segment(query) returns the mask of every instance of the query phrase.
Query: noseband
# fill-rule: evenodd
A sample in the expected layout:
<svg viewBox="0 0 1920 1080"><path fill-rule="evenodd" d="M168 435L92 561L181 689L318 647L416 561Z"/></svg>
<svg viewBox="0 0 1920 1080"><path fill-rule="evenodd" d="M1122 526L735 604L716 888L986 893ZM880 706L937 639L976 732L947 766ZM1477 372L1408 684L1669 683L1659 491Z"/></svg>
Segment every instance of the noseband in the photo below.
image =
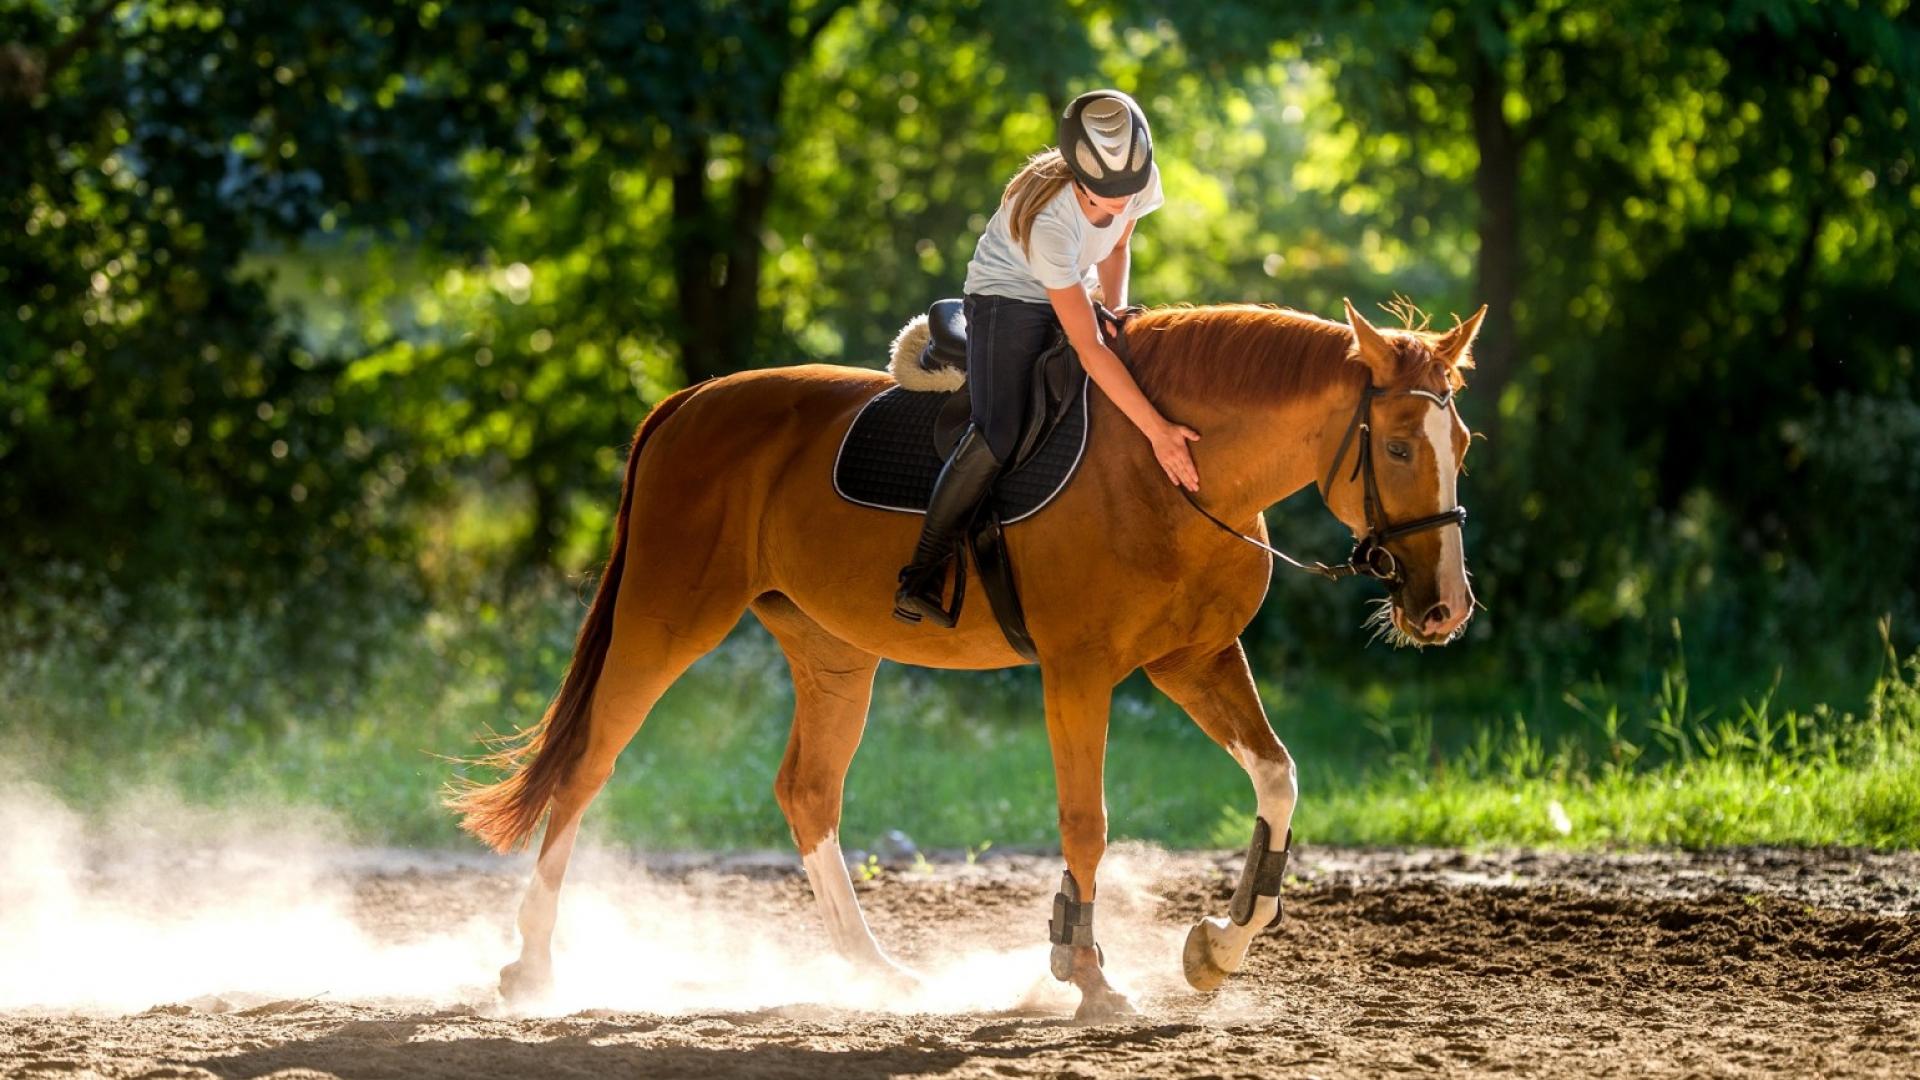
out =
<svg viewBox="0 0 1920 1080"><path fill-rule="evenodd" d="M1296 569L1334 580L1351 576L1366 576L1380 581L1395 591L1405 582L1398 559L1385 546L1397 538L1448 525L1463 525L1468 512L1458 505L1435 514L1397 524L1390 521L1380 500L1371 449L1371 406L1374 398L1401 394L1423 397L1442 408L1452 408L1453 389L1441 395L1425 390L1383 391L1369 383L1363 392L1321 487L1323 500L1329 497L1337 473L1359 433L1357 456L1349 481L1359 477L1363 485L1363 511L1367 528L1344 564L1304 563L1259 540L1238 532L1203 508L1193 494L1182 486L1181 493L1196 510L1229 534L1257 547Z"/></svg>

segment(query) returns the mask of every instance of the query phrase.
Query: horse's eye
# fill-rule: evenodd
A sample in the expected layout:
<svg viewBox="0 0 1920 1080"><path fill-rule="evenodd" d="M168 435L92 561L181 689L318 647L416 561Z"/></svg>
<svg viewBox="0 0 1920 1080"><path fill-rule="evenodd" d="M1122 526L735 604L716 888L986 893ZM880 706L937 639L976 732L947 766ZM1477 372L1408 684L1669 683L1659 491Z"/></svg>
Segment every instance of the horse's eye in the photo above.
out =
<svg viewBox="0 0 1920 1080"><path fill-rule="evenodd" d="M1393 441L1388 443L1387 448L1389 454L1395 461L1406 462L1411 460L1412 453L1409 444L1403 441Z"/></svg>

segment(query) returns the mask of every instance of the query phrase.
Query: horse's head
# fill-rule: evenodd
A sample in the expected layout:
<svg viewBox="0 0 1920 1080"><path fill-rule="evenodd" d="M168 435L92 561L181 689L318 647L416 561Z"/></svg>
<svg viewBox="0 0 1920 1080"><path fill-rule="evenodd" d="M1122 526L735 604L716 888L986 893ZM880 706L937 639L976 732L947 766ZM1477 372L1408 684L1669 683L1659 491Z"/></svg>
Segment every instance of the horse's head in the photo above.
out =
<svg viewBox="0 0 1920 1080"><path fill-rule="evenodd" d="M1421 645L1449 643L1470 618L1474 600L1465 567L1461 525L1444 515L1458 507L1456 483L1471 436L1452 403L1452 393L1464 385L1460 370L1471 365L1471 346L1486 308L1445 334L1414 330L1377 330L1348 303L1346 313L1355 338L1349 360L1367 366L1373 391L1356 422L1345 457L1335 460L1340 450L1330 439L1322 465L1323 496L1331 509L1364 545L1385 549L1370 559L1391 592L1379 618L1383 630L1396 641ZM1375 505L1368 511L1367 488L1372 483Z"/></svg>

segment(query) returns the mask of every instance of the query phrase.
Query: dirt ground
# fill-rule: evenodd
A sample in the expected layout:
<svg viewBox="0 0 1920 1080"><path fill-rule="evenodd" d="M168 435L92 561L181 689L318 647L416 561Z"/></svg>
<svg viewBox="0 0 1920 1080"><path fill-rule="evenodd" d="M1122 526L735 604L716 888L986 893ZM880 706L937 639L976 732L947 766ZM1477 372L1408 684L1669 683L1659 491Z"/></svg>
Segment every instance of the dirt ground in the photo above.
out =
<svg viewBox="0 0 1920 1080"><path fill-rule="evenodd" d="M948 1008L895 999L849 1008L843 973L798 957L815 935L810 896L792 856L653 860L637 871L653 890L719 915L686 931L693 953L759 967L772 989L744 1007L716 1006L739 992L691 983L642 1009L566 1004L549 1015L511 1014L478 982L434 1000L336 995L268 998L243 986L128 1013L63 1007L0 1012L0 1074L25 1076L206 1077L740 1076L1265 1076L1372 1077L1390 1073L1533 1076L1913 1076L1920 1071L1920 855L1750 850L1694 854L1582 855L1307 849L1296 852L1284 924L1256 941L1245 970L1212 996L1189 991L1179 979L1179 943L1195 916L1224 913L1239 857L1122 850L1104 867L1099 926L1116 983L1132 994L1139 1016L1086 1027L1071 1022L1073 1000L1045 976L1044 922L1059 873L1057 858L1020 854L884 871L858 887L879 940L938 983L978 982L991 988ZM525 864L373 853L339 868L350 921L397 949L465 918L493 928L502 949ZM684 963L634 961L620 972L636 986L680 987ZM583 941L574 967L585 970L595 945ZM764 954L753 947L762 937L788 943ZM509 955L481 956L488 970Z"/></svg>

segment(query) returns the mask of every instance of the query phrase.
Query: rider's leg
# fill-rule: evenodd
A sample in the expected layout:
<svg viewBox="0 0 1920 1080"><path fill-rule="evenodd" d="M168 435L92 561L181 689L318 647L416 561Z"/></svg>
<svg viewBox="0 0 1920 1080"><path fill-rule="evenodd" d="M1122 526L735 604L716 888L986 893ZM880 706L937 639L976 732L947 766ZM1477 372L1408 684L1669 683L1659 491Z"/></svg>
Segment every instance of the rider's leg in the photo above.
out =
<svg viewBox="0 0 1920 1080"><path fill-rule="evenodd" d="M902 621L916 622L925 618L947 628L954 624L943 604L947 562L1018 439L1035 359L1049 342L1057 324L1050 305L990 296L967 296L964 307L968 323L968 381L973 423L959 440L936 481L913 559L901 572L894 613Z"/></svg>
<svg viewBox="0 0 1920 1080"><path fill-rule="evenodd" d="M1050 304L988 295L967 297L965 309L968 321L968 385L973 419L983 430L996 457L1007 461L1016 447L1030 399L1031 381L1038 356L1050 346L1060 326Z"/></svg>
<svg viewBox="0 0 1920 1080"><path fill-rule="evenodd" d="M923 521L923 528L912 560L902 571L893 614L904 621L917 622L923 617L948 628L955 622L943 605L946 564L1001 466L978 425L970 424L958 441L936 481Z"/></svg>

